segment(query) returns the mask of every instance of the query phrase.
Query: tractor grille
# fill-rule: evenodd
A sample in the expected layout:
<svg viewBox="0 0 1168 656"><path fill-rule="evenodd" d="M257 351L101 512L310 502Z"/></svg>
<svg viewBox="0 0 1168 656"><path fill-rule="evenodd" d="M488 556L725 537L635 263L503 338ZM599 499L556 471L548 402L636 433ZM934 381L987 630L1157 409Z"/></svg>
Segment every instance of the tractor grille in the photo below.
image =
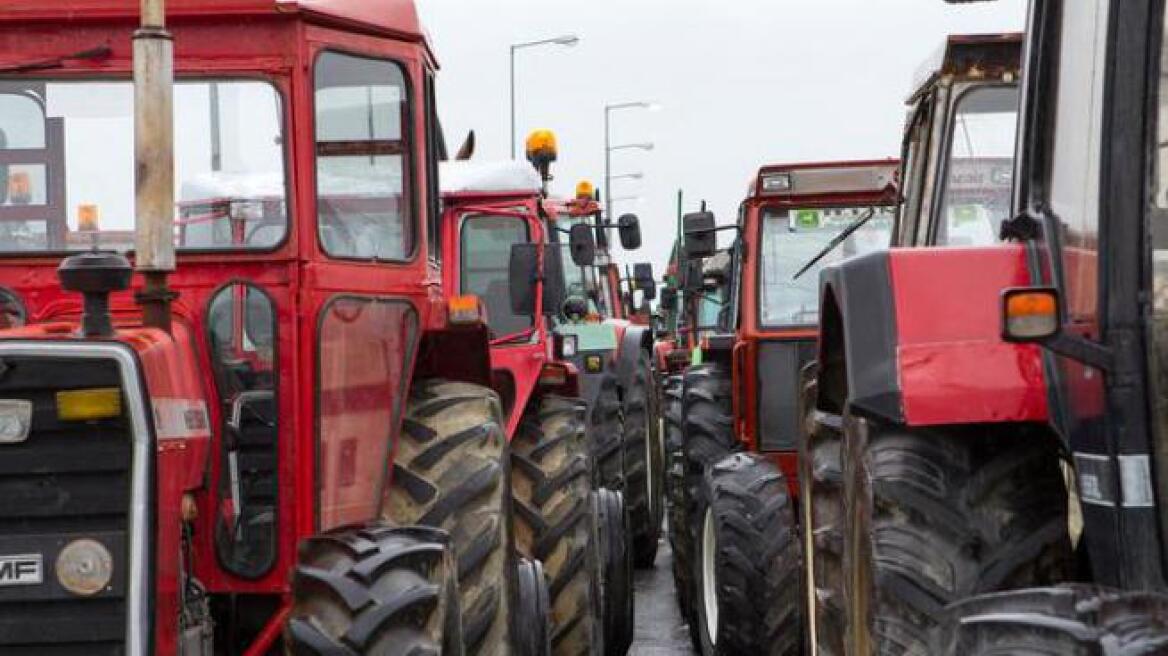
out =
<svg viewBox="0 0 1168 656"><path fill-rule="evenodd" d="M800 391L800 369L815 357L815 339L764 341L759 344L758 357L758 438L760 451L786 451L796 449L799 425L798 408Z"/></svg>
<svg viewBox="0 0 1168 656"><path fill-rule="evenodd" d="M131 493L132 431L123 398L122 416L111 419L63 422L57 418L56 393L62 390L121 387L119 367L115 360L88 358L1 357L0 362L0 399L25 399L33 402L32 430L24 443L0 445L0 556L41 555L41 584L0 585L0 655L121 654L125 652L127 580L127 528ZM86 598L74 594L59 585L54 567L59 551L78 537L100 541L112 555L113 577L109 588Z"/></svg>

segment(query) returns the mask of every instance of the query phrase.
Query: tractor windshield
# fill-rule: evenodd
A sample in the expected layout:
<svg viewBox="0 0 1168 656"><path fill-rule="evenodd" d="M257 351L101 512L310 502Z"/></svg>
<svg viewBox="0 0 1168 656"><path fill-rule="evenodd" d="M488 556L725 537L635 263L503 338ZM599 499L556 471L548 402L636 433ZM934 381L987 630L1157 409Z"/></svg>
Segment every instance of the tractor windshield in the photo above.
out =
<svg viewBox="0 0 1168 656"><path fill-rule="evenodd" d="M460 288L462 294L474 294L480 297L485 305L492 339L519 333L532 326L533 318L529 315L520 315L513 312L510 299L509 272L511 245L530 241L525 221L519 218L507 216L473 215L466 218L461 228L461 271Z"/></svg>
<svg viewBox="0 0 1168 656"><path fill-rule="evenodd" d="M607 281L604 276L600 275L595 266L577 266L572 260L568 243L564 242L566 235L562 233L559 237L564 267L566 295L580 297L587 299L589 313L609 316L607 308ZM591 216L579 216L561 212L556 218L555 227L558 231L566 231L576 224L590 224L592 220Z"/></svg>
<svg viewBox="0 0 1168 656"><path fill-rule="evenodd" d="M760 267L760 317L763 326L798 326L815 324L818 320L818 272L825 266L852 256L888 247L895 210L892 206L873 207L795 208L766 208L762 215L762 243ZM875 213L866 223L796 280L793 276L848 226L870 210Z"/></svg>
<svg viewBox="0 0 1168 656"><path fill-rule="evenodd" d="M936 240L937 245L969 246L994 244L997 240L1001 222L1009 217L1011 202L1013 161L1019 92L1017 86L976 86L960 96L950 134L949 153Z"/></svg>
<svg viewBox="0 0 1168 656"><path fill-rule="evenodd" d="M94 248L122 251L133 249L135 195L134 166L134 89L130 81L0 81L0 253L56 252ZM266 82L229 80L176 83L174 91L175 207L176 243L180 249L269 249L280 243L287 232L286 192L281 100L275 88Z"/></svg>

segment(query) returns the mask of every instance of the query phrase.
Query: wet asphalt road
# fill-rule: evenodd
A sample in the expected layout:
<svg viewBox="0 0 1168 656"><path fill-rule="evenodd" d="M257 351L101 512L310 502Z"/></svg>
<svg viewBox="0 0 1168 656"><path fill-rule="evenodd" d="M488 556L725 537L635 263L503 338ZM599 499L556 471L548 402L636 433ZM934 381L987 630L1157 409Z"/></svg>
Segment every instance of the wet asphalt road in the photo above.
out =
<svg viewBox="0 0 1168 656"><path fill-rule="evenodd" d="M668 539L662 538L654 568L650 570L638 570L635 575L635 637L629 656L690 656L695 654L691 647L687 628L681 617L676 604L671 567L672 556Z"/></svg>

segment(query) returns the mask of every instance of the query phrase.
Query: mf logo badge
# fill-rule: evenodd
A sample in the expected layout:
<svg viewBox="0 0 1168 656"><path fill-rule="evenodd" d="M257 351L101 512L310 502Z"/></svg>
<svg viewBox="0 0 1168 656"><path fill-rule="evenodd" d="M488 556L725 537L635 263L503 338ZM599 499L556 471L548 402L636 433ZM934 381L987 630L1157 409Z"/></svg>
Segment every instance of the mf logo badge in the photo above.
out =
<svg viewBox="0 0 1168 656"><path fill-rule="evenodd" d="M0 555L0 587L8 586L35 585L43 583L43 560L41 554L28 554L24 555Z"/></svg>

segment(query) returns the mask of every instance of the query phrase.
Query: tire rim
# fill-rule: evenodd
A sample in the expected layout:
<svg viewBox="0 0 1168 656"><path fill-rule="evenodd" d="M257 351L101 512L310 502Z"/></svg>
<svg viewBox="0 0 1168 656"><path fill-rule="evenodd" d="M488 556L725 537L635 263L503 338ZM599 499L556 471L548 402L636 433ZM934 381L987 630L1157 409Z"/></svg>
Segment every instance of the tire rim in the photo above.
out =
<svg viewBox="0 0 1168 656"><path fill-rule="evenodd" d="M705 612L705 630L712 646L717 644L718 620L719 613L717 595L716 566L716 539L712 510L707 508L703 522L702 537L702 589L703 605Z"/></svg>

